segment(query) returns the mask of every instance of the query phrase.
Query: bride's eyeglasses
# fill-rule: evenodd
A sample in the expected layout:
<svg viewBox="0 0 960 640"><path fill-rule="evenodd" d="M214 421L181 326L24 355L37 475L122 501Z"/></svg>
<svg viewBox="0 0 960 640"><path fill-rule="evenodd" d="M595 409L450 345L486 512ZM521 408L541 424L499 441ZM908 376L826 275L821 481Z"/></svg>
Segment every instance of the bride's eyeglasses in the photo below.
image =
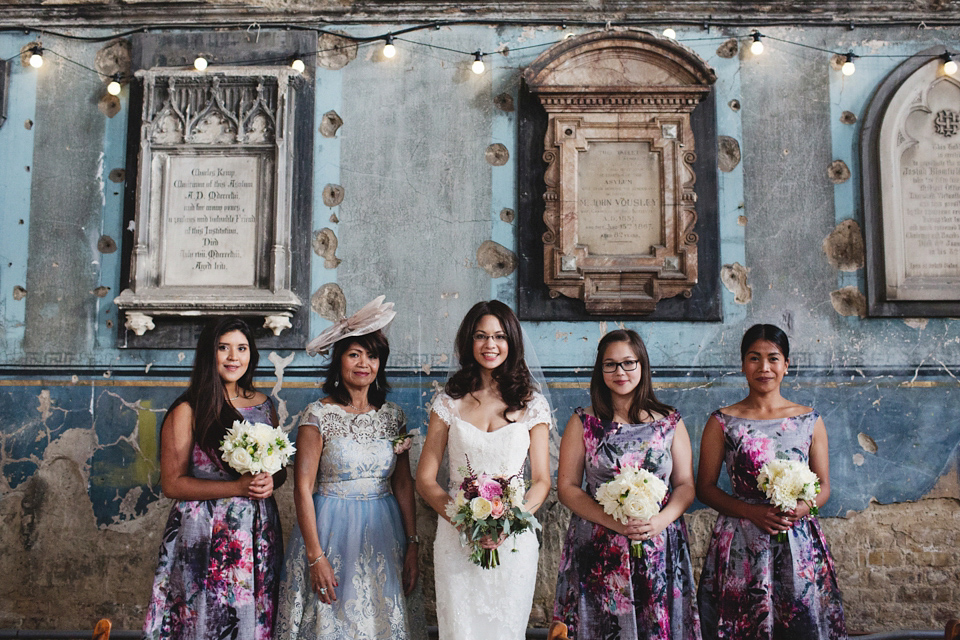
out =
<svg viewBox="0 0 960 640"><path fill-rule="evenodd" d="M622 368L625 372L637 370L638 364L638 360L627 360L620 362L603 362L601 366L603 373L612 373L616 372L617 368Z"/></svg>

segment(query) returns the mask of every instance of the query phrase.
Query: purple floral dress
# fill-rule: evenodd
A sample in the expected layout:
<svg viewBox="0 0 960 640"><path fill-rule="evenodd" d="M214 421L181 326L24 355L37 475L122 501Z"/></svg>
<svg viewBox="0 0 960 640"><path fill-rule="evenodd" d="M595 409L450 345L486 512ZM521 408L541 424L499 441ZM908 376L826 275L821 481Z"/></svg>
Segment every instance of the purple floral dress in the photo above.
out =
<svg viewBox="0 0 960 640"><path fill-rule="evenodd" d="M273 630L275 608L282 558L282 537L277 507L273 497L262 500L234 497L201 501L178 501L173 505L163 536L151 599L148 607L143 637L148 639L241 640L270 640ZM192 451L191 476L216 480L231 480L237 476L225 470L219 457L213 458L196 444ZM272 405L269 400L260 405L237 409L246 420L272 424Z"/></svg>
<svg viewBox="0 0 960 640"><path fill-rule="evenodd" d="M560 562L554 618L567 624L571 640L700 640L700 629L686 527L682 517L670 524L659 534L643 544L643 557L630 556L630 540L612 530L583 519L574 514L571 519ZM598 487L616 476L621 465L640 463L643 468L658 476L669 486L673 467L671 448L676 427L681 418L676 412L653 422L638 424L625 424L603 421L577 408L584 430L586 491L594 496Z"/></svg>
<svg viewBox="0 0 960 640"><path fill-rule="evenodd" d="M787 541L780 543L748 520L718 515L700 580L698 594L704 639L769 640L821 640L847 638L844 616L832 558L817 518L809 516L799 521L789 530ZM778 458L807 462L814 427L820 415L815 411L789 418L769 420L753 420L726 415L718 411L713 414L723 429L725 444L725 461L735 498L751 503L768 503L755 480L765 462Z"/></svg>

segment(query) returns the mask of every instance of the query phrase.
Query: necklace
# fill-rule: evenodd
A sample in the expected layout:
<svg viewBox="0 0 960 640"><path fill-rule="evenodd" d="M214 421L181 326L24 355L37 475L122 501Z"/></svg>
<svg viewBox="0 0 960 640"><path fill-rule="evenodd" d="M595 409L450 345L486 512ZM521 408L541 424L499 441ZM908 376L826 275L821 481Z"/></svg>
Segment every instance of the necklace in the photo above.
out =
<svg viewBox="0 0 960 640"><path fill-rule="evenodd" d="M365 405L365 409L361 409L357 407L351 403L348 402L348 406L352 408L359 413L365 413L368 409L369 411L370 406L369 402Z"/></svg>

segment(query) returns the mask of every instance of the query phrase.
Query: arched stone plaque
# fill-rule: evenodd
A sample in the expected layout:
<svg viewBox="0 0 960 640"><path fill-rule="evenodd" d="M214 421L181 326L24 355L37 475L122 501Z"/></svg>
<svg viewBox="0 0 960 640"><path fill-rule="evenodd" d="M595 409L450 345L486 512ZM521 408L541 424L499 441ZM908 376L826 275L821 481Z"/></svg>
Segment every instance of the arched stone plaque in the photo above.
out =
<svg viewBox="0 0 960 640"><path fill-rule="evenodd" d="M544 220L547 230L543 235L544 279L553 297L562 296L583 300L587 313L601 315L645 315L654 311L659 300L679 295L689 297L698 280L698 237L694 229L697 220L694 167L697 151L689 114L709 93L716 74L697 54L675 42L640 30L617 30L592 33L566 40L543 53L524 73L524 78L549 115L542 156L547 163Z"/></svg>

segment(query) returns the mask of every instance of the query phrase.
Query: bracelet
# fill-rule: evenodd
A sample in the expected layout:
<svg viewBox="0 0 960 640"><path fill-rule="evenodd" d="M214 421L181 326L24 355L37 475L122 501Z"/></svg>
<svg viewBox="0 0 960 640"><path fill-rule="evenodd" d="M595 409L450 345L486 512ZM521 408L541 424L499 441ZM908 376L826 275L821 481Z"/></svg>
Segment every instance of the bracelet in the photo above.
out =
<svg viewBox="0 0 960 640"><path fill-rule="evenodd" d="M408 544L418 544L420 543L420 539L418 535L409 535L408 537L407 535L407 540Z"/></svg>
<svg viewBox="0 0 960 640"><path fill-rule="evenodd" d="M320 554L312 561L308 561L308 565L307 563L308 568L311 568L321 561L320 560L324 558L325 555L323 550L321 548Z"/></svg>

